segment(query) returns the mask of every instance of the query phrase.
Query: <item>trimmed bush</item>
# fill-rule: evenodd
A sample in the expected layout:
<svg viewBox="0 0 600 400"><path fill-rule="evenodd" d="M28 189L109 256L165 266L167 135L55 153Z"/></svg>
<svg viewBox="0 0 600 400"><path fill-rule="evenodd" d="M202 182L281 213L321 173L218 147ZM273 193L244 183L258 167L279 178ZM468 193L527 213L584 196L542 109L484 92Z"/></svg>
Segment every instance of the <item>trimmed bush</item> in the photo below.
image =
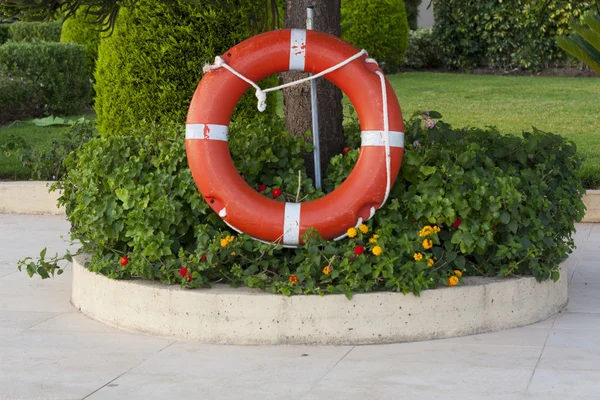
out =
<svg viewBox="0 0 600 400"><path fill-rule="evenodd" d="M0 47L0 73L29 81L42 88L47 112L53 114L78 114L89 104L91 86L87 71L86 58L86 50L84 46L75 44L49 43L26 43L8 42Z"/></svg>
<svg viewBox="0 0 600 400"><path fill-rule="evenodd" d="M50 22L17 22L10 24L9 31L11 40L18 42L59 42L60 40L62 21L52 21Z"/></svg>
<svg viewBox="0 0 600 400"><path fill-rule="evenodd" d="M95 75L97 95L95 101L99 130L102 135L125 133L131 128L142 123L185 122L190 101L202 75L202 67L207 62L212 62L215 56L221 54L231 47L249 37L247 14L243 9L222 9L210 6L199 7L182 0L169 4L147 0L142 0L134 8L123 8L118 16L113 34L101 40L97 67ZM249 91L238 105L234 118L252 119L257 113L255 93ZM267 112L274 113L276 97L269 94ZM268 83L260 83L264 87L273 86L273 80Z"/></svg>
<svg viewBox="0 0 600 400"><path fill-rule="evenodd" d="M98 57L98 50L101 34L98 30L98 26L88 23L95 20L95 16L86 16L85 13L78 12L76 16L66 19L63 24L60 39L60 43L76 43L86 46L87 52L87 61L89 76L93 77L95 69L96 61Z"/></svg>
<svg viewBox="0 0 600 400"><path fill-rule="evenodd" d="M39 85L21 78L13 78L0 75L0 125L19 120L23 120L41 116L44 112L44 99L42 91Z"/></svg>
<svg viewBox="0 0 600 400"><path fill-rule="evenodd" d="M440 46L435 39L432 29L428 28L429 29L420 29L409 32L408 48L404 55L402 65L408 67L418 69L428 67L436 67L441 65L441 61Z"/></svg>
<svg viewBox="0 0 600 400"><path fill-rule="evenodd" d="M366 49L371 57L377 60L382 67L389 71L393 71L401 65L402 59L407 47L408 39L408 25L405 7L402 0L383 0L379 1L363 0L342 0L342 14L344 18L344 23L348 23L348 28L343 31L342 38L359 48Z"/></svg>
<svg viewBox="0 0 600 400"><path fill-rule="evenodd" d="M11 25L4 23L0 23L0 45L1 45L7 41L10 37L9 30L9 26Z"/></svg>

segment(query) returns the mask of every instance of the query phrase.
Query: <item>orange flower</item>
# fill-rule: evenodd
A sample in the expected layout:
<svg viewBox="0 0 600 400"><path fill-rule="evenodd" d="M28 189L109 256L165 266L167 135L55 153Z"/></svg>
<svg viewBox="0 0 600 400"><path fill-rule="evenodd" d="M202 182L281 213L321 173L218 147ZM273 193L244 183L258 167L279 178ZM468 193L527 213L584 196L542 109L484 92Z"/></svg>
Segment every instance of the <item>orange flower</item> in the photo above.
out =
<svg viewBox="0 0 600 400"><path fill-rule="evenodd" d="M414 253L413 257L415 260L416 261L421 261L423 259L423 255L422 254L417 252L418 253Z"/></svg>
<svg viewBox="0 0 600 400"><path fill-rule="evenodd" d="M448 286L454 286L458 284L459 280L459 278L455 276L452 276L448 278L447 283Z"/></svg>
<svg viewBox="0 0 600 400"><path fill-rule="evenodd" d="M463 273L462 275L462 271L458 270L455 270L453 271L456 276L460 278L461 276L462 278Z"/></svg>
<svg viewBox="0 0 600 400"><path fill-rule="evenodd" d="M435 261L432 259L430 258L426 261L428 261L428 267L432 267L434 265Z"/></svg>
<svg viewBox="0 0 600 400"><path fill-rule="evenodd" d="M288 281L292 284L296 285L298 281L298 277L294 274L293 274L289 277Z"/></svg>
<svg viewBox="0 0 600 400"><path fill-rule="evenodd" d="M432 248L433 244L432 240L428 239L424 239L422 243L424 249L428 249Z"/></svg>
<svg viewBox="0 0 600 400"><path fill-rule="evenodd" d="M331 266L328 265L324 267L322 271L324 275L329 275L333 269Z"/></svg>

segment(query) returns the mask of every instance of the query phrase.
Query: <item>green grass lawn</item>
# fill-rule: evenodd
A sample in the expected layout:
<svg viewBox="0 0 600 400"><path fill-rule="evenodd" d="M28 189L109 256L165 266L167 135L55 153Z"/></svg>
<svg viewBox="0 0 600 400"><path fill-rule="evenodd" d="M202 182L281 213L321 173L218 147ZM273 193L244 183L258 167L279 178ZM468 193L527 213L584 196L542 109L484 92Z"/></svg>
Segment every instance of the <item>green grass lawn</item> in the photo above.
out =
<svg viewBox="0 0 600 400"><path fill-rule="evenodd" d="M22 137L34 149L43 149L48 147L53 139L69 128L68 126L59 126L39 127L30 122L17 122L9 125L0 126L0 144L2 144L10 134ZM29 175L15 156L8 157L0 150L0 180L9 180L28 179ZM76 120L83 117L89 120L95 119L95 114L86 114L82 115L62 117L69 120Z"/></svg>
<svg viewBox="0 0 600 400"><path fill-rule="evenodd" d="M597 182L586 178L587 185L595 186L600 185L600 78L522 77L437 73L406 73L390 75L389 79L395 90L405 117L410 117L415 111L435 110L443 114L443 120L457 127L468 126L495 126L503 133L518 134L532 127L562 135L571 139L576 143L579 153L585 158L581 173L585 176L595 174Z"/></svg>

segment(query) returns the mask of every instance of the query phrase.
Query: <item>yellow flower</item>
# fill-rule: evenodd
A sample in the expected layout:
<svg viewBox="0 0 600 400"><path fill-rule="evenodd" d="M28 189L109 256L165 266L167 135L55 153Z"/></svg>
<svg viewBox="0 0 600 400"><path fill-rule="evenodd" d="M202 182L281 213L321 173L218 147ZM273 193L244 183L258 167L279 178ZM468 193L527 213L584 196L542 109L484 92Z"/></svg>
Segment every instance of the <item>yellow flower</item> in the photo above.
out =
<svg viewBox="0 0 600 400"><path fill-rule="evenodd" d="M431 235L433 232L433 228L430 226L424 226L419 233L420 237L425 237Z"/></svg>
<svg viewBox="0 0 600 400"><path fill-rule="evenodd" d="M434 265L435 261L433 259L429 258L428 261L428 267L432 267Z"/></svg>
<svg viewBox="0 0 600 400"><path fill-rule="evenodd" d="M380 256L381 255L383 251L381 247L380 246L376 246L372 249L372 253L376 256Z"/></svg>
<svg viewBox="0 0 600 400"><path fill-rule="evenodd" d="M441 229L437 226L435 226L434 225L433 230L435 233L439 233Z"/></svg>
<svg viewBox="0 0 600 400"><path fill-rule="evenodd" d="M380 236L376 234L374 235L369 239L369 243L376 243L376 241L379 237Z"/></svg>
<svg viewBox="0 0 600 400"><path fill-rule="evenodd" d="M223 239L221 239L220 244L223 248L230 244L232 241L233 243L234 237L232 236L228 236Z"/></svg>
<svg viewBox="0 0 600 400"><path fill-rule="evenodd" d="M461 276L462 278L462 271L458 270L455 270L453 271L456 276L460 278Z"/></svg>
<svg viewBox="0 0 600 400"><path fill-rule="evenodd" d="M414 253L413 257L415 260L416 261L421 261L423 259L423 255L422 254L417 252L418 253Z"/></svg>
<svg viewBox="0 0 600 400"><path fill-rule="evenodd" d="M426 239L422 241L422 244L424 249L428 249L432 248L433 244L432 240Z"/></svg>
<svg viewBox="0 0 600 400"><path fill-rule="evenodd" d="M236 252L235 251L231 253L232 256L236 256Z"/></svg>
<svg viewBox="0 0 600 400"><path fill-rule="evenodd" d="M368 231L368 226L364 224L360 224L358 229L364 234L366 234Z"/></svg>
<svg viewBox="0 0 600 400"><path fill-rule="evenodd" d="M324 275L329 275L329 273L334 269L330 266L328 265L324 267L322 271Z"/></svg>
<svg viewBox="0 0 600 400"><path fill-rule="evenodd" d="M459 278L455 276L452 276L448 278L447 283L448 286L454 286L458 284L459 280Z"/></svg>
<svg viewBox="0 0 600 400"><path fill-rule="evenodd" d="M347 230L347 235L351 238L353 238L357 236L357 232L358 233L356 228L352 227Z"/></svg>

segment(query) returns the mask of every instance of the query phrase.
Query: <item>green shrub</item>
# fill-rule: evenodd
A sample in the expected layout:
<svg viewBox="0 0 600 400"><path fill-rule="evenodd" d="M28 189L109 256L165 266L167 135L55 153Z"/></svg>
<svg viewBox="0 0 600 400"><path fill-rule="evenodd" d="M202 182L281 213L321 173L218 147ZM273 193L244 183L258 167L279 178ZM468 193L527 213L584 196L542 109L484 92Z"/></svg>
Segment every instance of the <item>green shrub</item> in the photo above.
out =
<svg viewBox="0 0 600 400"><path fill-rule="evenodd" d="M89 103L91 86L86 67L86 51L84 46L75 44L51 43L24 43L8 42L0 47L0 73L5 75L24 79L42 88L46 108L46 112L54 114L79 114Z"/></svg>
<svg viewBox="0 0 600 400"><path fill-rule="evenodd" d="M143 122L158 123L173 121L183 123L186 119L189 104L202 75L202 67L207 62L212 62L215 56L221 54L231 47L249 37L247 15L244 10L223 10L209 6L200 7L181 0L169 4L147 0L143 0L134 8L125 8L120 11L112 36L101 40L98 63L95 76L97 96L95 106L98 117L99 130L101 134L123 133ZM256 97L249 91L238 105L236 116L246 118L256 115ZM275 96L267 96L271 103L267 110L274 113ZM261 83L263 87L272 85L272 79L270 84Z"/></svg>
<svg viewBox="0 0 600 400"><path fill-rule="evenodd" d="M98 50L101 34L98 30L98 26L90 24L90 22L95 20L94 16L78 12L76 16L66 19L63 24L60 38L60 42L65 43L76 43L86 46L87 52L87 61L89 76L93 77L95 69L96 61L98 57Z"/></svg>
<svg viewBox="0 0 600 400"><path fill-rule="evenodd" d="M7 41L10 37L9 30L9 26L11 25L4 23L0 23L0 45L1 45Z"/></svg>
<svg viewBox="0 0 600 400"><path fill-rule="evenodd" d="M387 71L392 71L401 65L402 58L407 48L408 36L408 24L403 0L384 0L380 1L360 0L342 0L342 13L345 23L349 22L353 23L343 32L342 38L356 46L367 50L370 57L376 59Z"/></svg>
<svg viewBox="0 0 600 400"><path fill-rule="evenodd" d="M44 98L40 86L23 78L17 78L7 77L0 74L0 125L15 121L33 118L41 116L44 112Z"/></svg>
<svg viewBox="0 0 600 400"><path fill-rule="evenodd" d="M50 22L17 22L10 24L9 31L11 40L18 42L59 42L60 40L62 21L52 21Z"/></svg>
<svg viewBox="0 0 600 400"><path fill-rule="evenodd" d="M533 71L564 61L565 53L555 44L555 37L570 32L569 23L571 19L579 19L586 10L599 6L600 2L567 2L559 0L505 0L501 2L494 0L475 1L453 0L433 0L435 16L435 36L440 40L445 66L452 68L471 68L483 65L504 69L518 67Z"/></svg>
<svg viewBox="0 0 600 400"><path fill-rule="evenodd" d="M377 212L374 219L344 240L324 243L314 231L305 236L306 245L295 250L258 242L245 235L231 233L196 190L186 162L182 129L156 128L124 135L93 139L66 160L67 176L57 187L63 190L61 201L74 228L74 235L93 256L89 269L116 278L138 277L194 287L217 281L265 289L286 294L351 293L379 290L414 292L454 283L459 275L509 276L530 275L540 280L558 277L559 263L573 248L574 223L583 217L582 186L575 173L579 165L574 144L557 135L536 131L520 137L504 136L492 129L454 129L441 121L433 122L434 111L406 122L407 145L402 168L386 206ZM301 139L285 135L282 121L260 121L231 125L231 151L238 170L251 185L267 184L266 194L275 186L282 188L286 201L296 197L298 173L307 147ZM324 186L330 191L345 179L357 161L359 149L332 158ZM57 269L55 262L26 260L20 264L30 274L50 275ZM312 199L322 195L302 173L300 196ZM359 143L359 127L348 128L348 144L353 147Z"/></svg>
<svg viewBox="0 0 600 400"><path fill-rule="evenodd" d="M402 65L408 67L418 69L426 67L438 67L441 63L441 59L439 51L439 45L435 39L432 29L428 28L429 29L420 29L409 32L408 47L404 55Z"/></svg>

